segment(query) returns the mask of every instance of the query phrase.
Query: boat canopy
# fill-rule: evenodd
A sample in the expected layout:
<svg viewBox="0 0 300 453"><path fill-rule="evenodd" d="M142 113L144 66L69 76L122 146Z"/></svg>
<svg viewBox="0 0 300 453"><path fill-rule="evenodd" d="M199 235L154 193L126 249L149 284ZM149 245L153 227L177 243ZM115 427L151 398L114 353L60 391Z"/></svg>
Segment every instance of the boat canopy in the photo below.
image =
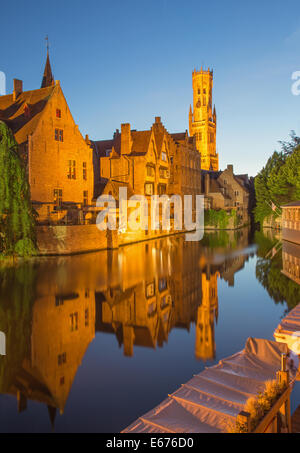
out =
<svg viewBox="0 0 300 453"><path fill-rule="evenodd" d="M290 350L297 354L300 354L300 304L298 304L279 324L274 333L274 338L275 336L276 341L281 342L287 344Z"/></svg>
<svg viewBox="0 0 300 453"><path fill-rule="evenodd" d="M230 426L234 423L237 416L244 408L245 404L249 397L255 396L264 389L266 381L276 379L276 373L281 367L281 354L289 352L286 344L260 339L249 338L243 350L231 356L220 361L217 365L207 368L178 389L152 410L142 416L121 432L126 433L211 433L226 432Z"/></svg>

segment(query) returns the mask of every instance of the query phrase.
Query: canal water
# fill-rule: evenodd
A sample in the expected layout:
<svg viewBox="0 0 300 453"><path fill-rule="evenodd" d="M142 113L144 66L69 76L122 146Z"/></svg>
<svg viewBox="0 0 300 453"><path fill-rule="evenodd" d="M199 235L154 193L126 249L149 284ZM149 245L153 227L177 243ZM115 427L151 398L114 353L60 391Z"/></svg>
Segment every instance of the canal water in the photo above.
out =
<svg viewBox="0 0 300 453"><path fill-rule="evenodd" d="M251 233L247 228L236 232L224 232L206 234L201 242L187 242L183 234L124 247L117 251L106 251L69 257L38 258L12 267L0 267L0 330L6 337L5 356L0 356L0 432L119 432L137 418L152 408L196 373L243 348L248 337L272 339L274 330L284 315L300 301L299 285L282 274L282 256L277 237L271 231ZM293 409L300 403L300 392L296 390L293 397Z"/></svg>

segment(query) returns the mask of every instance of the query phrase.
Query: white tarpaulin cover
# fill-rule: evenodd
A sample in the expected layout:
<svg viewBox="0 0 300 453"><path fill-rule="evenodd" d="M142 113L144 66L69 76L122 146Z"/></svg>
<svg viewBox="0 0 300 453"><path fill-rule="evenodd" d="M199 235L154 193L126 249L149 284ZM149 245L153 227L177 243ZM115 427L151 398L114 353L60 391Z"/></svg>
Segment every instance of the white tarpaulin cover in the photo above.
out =
<svg viewBox="0 0 300 453"><path fill-rule="evenodd" d="M243 408L248 398L256 395L264 389L265 381L276 378L276 372L281 368L281 354L289 351L285 344L266 340L249 338L246 343L245 349L221 361L215 366L207 368L183 385L155 408L140 418L125 429L122 433L209 433L226 432L227 428L235 419L238 414Z"/></svg>
<svg viewBox="0 0 300 453"><path fill-rule="evenodd" d="M286 343L291 350L297 349L293 352L300 354L300 303L282 320L276 329L274 333L274 338L275 336L276 341Z"/></svg>

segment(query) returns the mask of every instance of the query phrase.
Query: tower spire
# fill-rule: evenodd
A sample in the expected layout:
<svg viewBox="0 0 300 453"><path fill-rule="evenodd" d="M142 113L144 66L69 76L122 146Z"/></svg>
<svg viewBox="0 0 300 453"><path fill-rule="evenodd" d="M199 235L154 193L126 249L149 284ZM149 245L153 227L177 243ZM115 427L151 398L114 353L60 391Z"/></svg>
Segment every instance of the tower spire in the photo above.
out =
<svg viewBox="0 0 300 453"><path fill-rule="evenodd" d="M47 408L48 406L48 412L51 424L52 430L54 431L55 424L56 412L56 408L52 406L48 405Z"/></svg>
<svg viewBox="0 0 300 453"><path fill-rule="evenodd" d="M45 39L46 40L47 56L46 63L45 67L42 81L41 88L44 88L49 86L54 85L54 78L52 72L50 63L49 50L49 40L47 35Z"/></svg>
<svg viewBox="0 0 300 453"><path fill-rule="evenodd" d="M216 109L214 104L213 114L213 118L215 124L216 122Z"/></svg>

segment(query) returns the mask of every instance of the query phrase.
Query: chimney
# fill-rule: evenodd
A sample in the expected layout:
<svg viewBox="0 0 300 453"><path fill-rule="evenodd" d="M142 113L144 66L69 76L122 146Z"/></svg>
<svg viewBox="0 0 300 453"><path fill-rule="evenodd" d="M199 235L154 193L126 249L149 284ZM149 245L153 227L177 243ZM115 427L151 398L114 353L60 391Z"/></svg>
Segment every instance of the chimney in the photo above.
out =
<svg viewBox="0 0 300 453"><path fill-rule="evenodd" d="M233 165L227 165L227 169L229 172L233 174Z"/></svg>
<svg viewBox="0 0 300 453"><path fill-rule="evenodd" d="M13 82L13 101L17 101L16 100L18 97L23 91L23 84L22 80L14 79Z"/></svg>
<svg viewBox="0 0 300 453"><path fill-rule="evenodd" d="M120 133L119 129L115 129L117 130L115 131L113 137L114 139L120 135Z"/></svg>
<svg viewBox="0 0 300 453"><path fill-rule="evenodd" d="M161 122L161 117L157 117L159 116L155 117L155 122L156 124L160 124Z"/></svg>
<svg viewBox="0 0 300 453"><path fill-rule="evenodd" d="M131 133L130 124L128 123L124 124L121 124L121 154L130 154L131 150Z"/></svg>
<svg viewBox="0 0 300 453"><path fill-rule="evenodd" d="M210 190L210 176L208 172L206 175L205 173L205 194L209 194Z"/></svg>

